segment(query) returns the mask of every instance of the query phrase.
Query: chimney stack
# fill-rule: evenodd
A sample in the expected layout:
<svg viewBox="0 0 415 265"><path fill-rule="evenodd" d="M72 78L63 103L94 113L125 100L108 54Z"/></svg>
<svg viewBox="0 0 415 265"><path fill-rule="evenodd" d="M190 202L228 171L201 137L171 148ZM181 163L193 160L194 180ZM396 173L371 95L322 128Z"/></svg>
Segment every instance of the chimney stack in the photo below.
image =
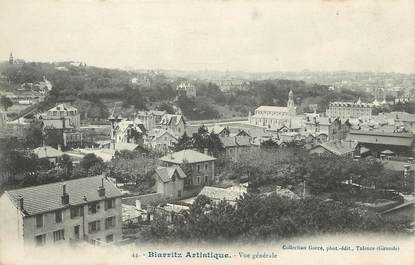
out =
<svg viewBox="0 0 415 265"><path fill-rule="evenodd" d="M69 204L69 195L66 191L66 185L64 182L62 185L62 193L61 200L63 205Z"/></svg>
<svg viewBox="0 0 415 265"><path fill-rule="evenodd" d="M100 197L106 196L105 195L104 180L102 177L101 181L101 185L98 189L98 193Z"/></svg>
<svg viewBox="0 0 415 265"><path fill-rule="evenodd" d="M20 194L19 197L18 196L20 210L23 211L24 209L24 200L22 196Z"/></svg>
<svg viewBox="0 0 415 265"><path fill-rule="evenodd" d="M208 148L204 148L204 154L208 155Z"/></svg>

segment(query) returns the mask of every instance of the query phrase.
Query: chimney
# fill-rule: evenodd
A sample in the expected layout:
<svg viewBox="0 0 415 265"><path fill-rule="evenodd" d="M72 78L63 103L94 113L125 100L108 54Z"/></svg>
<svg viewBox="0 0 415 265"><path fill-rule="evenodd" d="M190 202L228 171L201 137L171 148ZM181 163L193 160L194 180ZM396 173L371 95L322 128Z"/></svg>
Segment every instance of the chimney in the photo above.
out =
<svg viewBox="0 0 415 265"><path fill-rule="evenodd" d="M24 209L24 200L22 196L20 194L19 197L18 196L20 210L23 211Z"/></svg>
<svg viewBox="0 0 415 265"><path fill-rule="evenodd" d="M98 189L98 193L100 197L106 196L105 195L105 191L104 182L104 178L102 178L101 181L101 185Z"/></svg>
<svg viewBox="0 0 415 265"><path fill-rule="evenodd" d="M61 145L59 143L57 147L58 151L61 151Z"/></svg>
<svg viewBox="0 0 415 265"><path fill-rule="evenodd" d="M414 158L412 157L408 157L408 163L410 164L414 164Z"/></svg>
<svg viewBox="0 0 415 265"><path fill-rule="evenodd" d="M205 155L209 155L208 152L208 148L204 148L204 153Z"/></svg>
<svg viewBox="0 0 415 265"><path fill-rule="evenodd" d="M66 185L64 182L62 185L62 194L61 198L62 204L67 205L65 204L69 204L69 194L67 194L66 189Z"/></svg>

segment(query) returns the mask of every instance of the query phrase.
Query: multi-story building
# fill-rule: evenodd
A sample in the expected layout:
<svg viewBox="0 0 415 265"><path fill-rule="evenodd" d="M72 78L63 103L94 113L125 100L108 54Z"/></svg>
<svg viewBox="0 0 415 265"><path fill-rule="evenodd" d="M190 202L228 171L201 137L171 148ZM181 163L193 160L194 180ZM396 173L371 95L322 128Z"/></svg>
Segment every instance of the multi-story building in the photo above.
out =
<svg viewBox="0 0 415 265"><path fill-rule="evenodd" d="M326 111L327 116L333 118L339 117L342 120L346 120L352 118L358 118L364 121L370 120L372 116L372 105L367 103L362 103L360 99L356 102L331 102L328 109Z"/></svg>
<svg viewBox="0 0 415 265"><path fill-rule="evenodd" d="M173 133L174 133L176 137L181 137L186 131L186 123L184 118L183 115L171 114L164 114L159 124L161 128L165 130L169 130Z"/></svg>
<svg viewBox="0 0 415 265"><path fill-rule="evenodd" d="M65 104L60 104L50 109L41 115L42 120L57 120L61 121L63 120L67 120L67 123L76 130L79 130L80 126L80 115L77 109L69 105Z"/></svg>
<svg viewBox="0 0 415 265"><path fill-rule="evenodd" d="M252 117L249 113L249 124L257 126L265 127L269 129L277 129L285 125L290 127L290 122L295 118L296 114L296 109L294 101L294 95L291 89L289 93L289 98L287 103L287 107L267 106L261 106L256 109L254 114Z"/></svg>
<svg viewBox="0 0 415 265"><path fill-rule="evenodd" d="M321 117L307 117L304 123L304 131L313 135L318 139L320 138L321 135L325 135L327 137L321 137L322 138L326 138L328 141L345 139L351 127L350 123L348 121L342 122L339 118Z"/></svg>
<svg viewBox="0 0 415 265"><path fill-rule="evenodd" d="M54 183L6 191L0 198L1 221L0 232L0 241L17 244L17 247L45 246L74 243L78 241L86 241L91 243L116 242L122 240L122 233L121 229L122 221L121 198L122 194L112 182L100 176L72 180L65 183Z"/></svg>
<svg viewBox="0 0 415 265"><path fill-rule="evenodd" d="M196 89L194 85L188 82L181 82L176 88L179 97L180 96L185 96L190 98L191 97L196 97Z"/></svg>
<svg viewBox="0 0 415 265"><path fill-rule="evenodd" d="M145 129L149 131L158 126L159 126L160 123L162 118L166 113L166 111L158 111L152 110L150 111L140 111L136 113L136 118L140 119L144 125Z"/></svg>
<svg viewBox="0 0 415 265"><path fill-rule="evenodd" d="M185 184L189 185L198 186L202 186L211 184L215 179L215 167L214 162L216 158L210 156L190 149L168 154L160 158L161 165L166 167L180 165L187 175L185 182Z"/></svg>

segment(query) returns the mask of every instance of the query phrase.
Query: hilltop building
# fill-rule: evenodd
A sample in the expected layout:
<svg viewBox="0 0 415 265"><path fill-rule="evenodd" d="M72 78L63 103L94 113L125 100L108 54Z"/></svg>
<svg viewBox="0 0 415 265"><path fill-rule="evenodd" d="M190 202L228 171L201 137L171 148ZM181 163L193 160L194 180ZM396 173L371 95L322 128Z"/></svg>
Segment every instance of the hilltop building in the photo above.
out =
<svg viewBox="0 0 415 265"><path fill-rule="evenodd" d="M185 96L189 98L194 97L196 97L196 89L194 85L188 82L181 82L176 88L179 97L180 96Z"/></svg>

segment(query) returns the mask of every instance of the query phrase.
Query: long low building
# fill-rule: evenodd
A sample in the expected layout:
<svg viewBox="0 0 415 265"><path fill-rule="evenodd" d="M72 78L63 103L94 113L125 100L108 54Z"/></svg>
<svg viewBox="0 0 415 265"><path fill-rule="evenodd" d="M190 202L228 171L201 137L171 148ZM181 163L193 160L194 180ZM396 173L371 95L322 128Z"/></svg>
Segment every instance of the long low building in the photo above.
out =
<svg viewBox="0 0 415 265"><path fill-rule="evenodd" d="M386 151L390 154L394 156L400 156L413 157L415 154L415 135L411 133L397 133L389 132L371 131L351 130L345 141L356 141L359 145L359 147L364 147L370 150L370 153L374 156L378 157L381 153Z"/></svg>

